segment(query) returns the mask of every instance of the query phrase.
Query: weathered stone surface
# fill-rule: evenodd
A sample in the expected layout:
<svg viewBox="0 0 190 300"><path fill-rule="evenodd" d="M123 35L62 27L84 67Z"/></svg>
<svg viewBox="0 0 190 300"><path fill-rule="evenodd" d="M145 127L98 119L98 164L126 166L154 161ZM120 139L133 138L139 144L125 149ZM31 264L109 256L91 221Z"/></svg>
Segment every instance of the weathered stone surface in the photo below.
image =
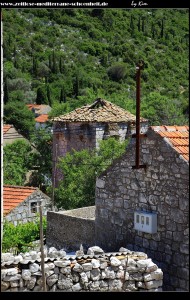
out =
<svg viewBox="0 0 190 300"><path fill-rule="evenodd" d="M59 289L63 290L67 290L71 288L72 288L73 284L71 279L69 278L66 279L58 280L57 285Z"/></svg>
<svg viewBox="0 0 190 300"><path fill-rule="evenodd" d="M92 263L85 263L81 266L83 266L83 270L85 271L89 271L92 270Z"/></svg>
<svg viewBox="0 0 190 300"><path fill-rule="evenodd" d="M11 281L10 284L11 288L14 287L18 287L19 285L18 281Z"/></svg>
<svg viewBox="0 0 190 300"><path fill-rule="evenodd" d="M1 272L7 275L13 276L14 275L18 274L18 269L16 268L10 268L6 270L2 270Z"/></svg>
<svg viewBox="0 0 190 300"><path fill-rule="evenodd" d="M123 289L126 291L136 291L137 289L136 284L135 286L135 281L125 281L124 286L123 284Z"/></svg>
<svg viewBox="0 0 190 300"><path fill-rule="evenodd" d="M72 286L72 290L75 292L77 292L81 290L82 288L80 283L76 283L76 284Z"/></svg>
<svg viewBox="0 0 190 300"><path fill-rule="evenodd" d="M75 272L72 272L72 279L74 283L79 282L80 276L79 277L79 273Z"/></svg>
<svg viewBox="0 0 190 300"><path fill-rule="evenodd" d="M55 261L54 260L54 265L60 267L65 268L63 267L70 266L71 262L69 260L63 261L61 260L57 261L59 260Z"/></svg>
<svg viewBox="0 0 190 300"><path fill-rule="evenodd" d="M135 164L135 139L131 139L130 143L124 156L99 178L105 181L105 185L103 189L96 185L96 189L98 202L96 202L96 219L97 237L101 246L110 251L123 242L126 248L147 252L150 256L158 262L160 266L164 265L164 275L163 279L167 289L173 290L177 288L176 283L172 278L178 277L178 285L185 289L183 282L179 282L179 279L183 280L177 272L178 268L185 268L189 254L189 247L185 239L189 237L188 228L189 188L189 175L188 162L172 150L167 138L164 139L152 130L148 131L147 138L141 140L140 154L142 154L141 158L141 162L147 163L146 171L139 169L136 173L131 169L131 165ZM158 212L158 222L157 233L151 234L140 232L134 230L134 209L139 208L146 211L154 211ZM112 206L109 212L109 218L100 212L109 207L107 206L108 199L112 199ZM123 210L126 214L126 217L119 213L119 199L123 200ZM135 266L130 266L130 275L134 272L140 272L144 269L135 270ZM147 272L155 268L148 266ZM172 127L168 129L175 132L175 128ZM105 202L105 195L107 195L107 202ZM183 129L186 135L188 130ZM106 235L101 232L107 231ZM120 219L120 224L118 221L118 215ZM171 278L170 282L166 279ZM171 268L172 264L175 268ZM188 281L188 276L185 280Z"/></svg>
<svg viewBox="0 0 190 300"><path fill-rule="evenodd" d="M37 272L40 268L40 266L36 263L32 263L34 264L30 264L29 267L30 272L33 273Z"/></svg>
<svg viewBox="0 0 190 300"><path fill-rule="evenodd" d="M142 281L143 279L143 275L140 273L141 274L137 273L132 273L131 275L130 273L129 280L136 281Z"/></svg>
<svg viewBox="0 0 190 300"><path fill-rule="evenodd" d="M85 272L81 272L83 273L80 273L80 279L81 283L87 283L88 281L88 277L86 273Z"/></svg>
<svg viewBox="0 0 190 300"><path fill-rule="evenodd" d="M53 274L51 275L47 278L47 282L48 286L52 287L58 280L58 275L57 274Z"/></svg>
<svg viewBox="0 0 190 300"><path fill-rule="evenodd" d="M31 278L31 272L29 270L25 269L23 269L22 272L22 278L25 280L30 280Z"/></svg>
<svg viewBox="0 0 190 300"><path fill-rule="evenodd" d="M160 268L153 271L155 265L151 259L141 259L141 257L147 257L141 252L135 252L123 255L123 253L117 257L118 254L105 253L103 257L96 256L96 258L91 255L86 256L86 258L80 258L79 260L73 259L69 260L64 258L63 259L55 260L60 266L63 263L70 264L64 267L55 266L54 262L46 262L44 268L45 266L46 287L47 291L57 291L61 290L66 291L115 291L135 291L139 289L143 290L156 290L161 282L162 284L163 274ZM41 267L41 262L39 261L34 263L28 262L28 265L21 271L21 275L17 272L20 272L19 267L3 269L1 274L2 278L1 280L2 290L7 291L28 291L32 292L43 291L42 272L40 271ZM132 271L128 272L126 268L131 268L136 270L136 272ZM181 269L180 274L182 277L186 269ZM147 273L143 273L146 265L149 269ZM88 262L82 263L87 259ZM7 275L15 273L15 275ZM37 272L31 272L37 270ZM147 287L145 283L148 283Z"/></svg>
<svg viewBox="0 0 190 300"><path fill-rule="evenodd" d="M105 252L98 246L94 246L89 248L88 249L87 254L90 255L102 254Z"/></svg>
<svg viewBox="0 0 190 300"><path fill-rule="evenodd" d="M2 292L7 290L10 286L10 282L1 281L1 290Z"/></svg>
<svg viewBox="0 0 190 300"><path fill-rule="evenodd" d="M77 263L76 263L74 267L73 266L73 270L79 273L83 272L83 266Z"/></svg>
<svg viewBox="0 0 190 300"><path fill-rule="evenodd" d="M4 279L4 281L13 281L20 280L21 276L20 274L15 274L17 275L6 275Z"/></svg>
<svg viewBox="0 0 190 300"><path fill-rule="evenodd" d="M144 271L148 273L151 272L152 272L158 269L157 265L152 262L150 262L147 266L146 270Z"/></svg>
<svg viewBox="0 0 190 300"><path fill-rule="evenodd" d="M163 273L161 269L160 268L155 271L149 274L146 274L145 272L144 277L144 281L158 280L162 280L163 278Z"/></svg>
<svg viewBox="0 0 190 300"><path fill-rule="evenodd" d="M93 259L91 260L92 268L99 268L100 266L100 261L96 259Z"/></svg>
<svg viewBox="0 0 190 300"><path fill-rule="evenodd" d="M28 289L30 290L34 288L36 281L36 277L33 277L33 275L29 281L28 279L27 288Z"/></svg>
<svg viewBox="0 0 190 300"><path fill-rule="evenodd" d="M111 257L110 260L111 267L112 266L120 266L121 264L120 260L115 257Z"/></svg>
<svg viewBox="0 0 190 300"><path fill-rule="evenodd" d="M152 280L154 281L149 281L145 282L145 285L147 289L151 289L160 287L161 285L162 287L162 280Z"/></svg>
<svg viewBox="0 0 190 300"><path fill-rule="evenodd" d="M100 279L101 275L101 273L99 269L94 269L90 271L90 278L94 281L98 281Z"/></svg>
<svg viewBox="0 0 190 300"><path fill-rule="evenodd" d="M62 268L60 268L60 272L63 274L68 275L71 273L71 269L68 265L68 267Z"/></svg>
<svg viewBox="0 0 190 300"><path fill-rule="evenodd" d="M96 186L103 189L105 185L105 181L101 180L102 179L97 179L96 182Z"/></svg>

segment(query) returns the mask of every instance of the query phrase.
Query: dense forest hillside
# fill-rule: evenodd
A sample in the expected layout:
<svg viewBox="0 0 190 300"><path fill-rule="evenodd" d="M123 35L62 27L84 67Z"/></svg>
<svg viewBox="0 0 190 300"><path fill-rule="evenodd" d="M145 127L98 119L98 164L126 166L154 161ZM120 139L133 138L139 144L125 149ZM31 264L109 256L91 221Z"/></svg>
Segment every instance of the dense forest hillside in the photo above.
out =
<svg viewBox="0 0 190 300"><path fill-rule="evenodd" d="M149 119L151 124L179 125L187 124L189 109L189 72L188 68L189 42L189 11L185 9L56 9L35 8L29 9L14 9L2 9L3 21L4 88L4 99L5 107L16 101L27 103L48 103L52 108L52 115L62 114L93 101L98 97L102 97L134 113L136 108L136 83L135 79L136 65L139 60L144 60L145 65L141 78L141 115ZM5 120L9 111L6 109Z"/></svg>

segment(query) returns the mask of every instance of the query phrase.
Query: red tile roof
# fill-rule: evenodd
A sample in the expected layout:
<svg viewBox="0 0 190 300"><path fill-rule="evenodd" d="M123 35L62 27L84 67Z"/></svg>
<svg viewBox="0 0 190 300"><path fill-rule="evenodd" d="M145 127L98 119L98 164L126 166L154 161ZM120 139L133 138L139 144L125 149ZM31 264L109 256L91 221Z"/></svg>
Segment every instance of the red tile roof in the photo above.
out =
<svg viewBox="0 0 190 300"><path fill-rule="evenodd" d="M4 215L7 215L10 211L16 207L22 202L29 196L34 192L38 190L38 188L34 187L13 186L11 186L13 185L4 185L3 188L3 211Z"/></svg>
<svg viewBox="0 0 190 300"><path fill-rule="evenodd" d="M150 127L162 137L168 139L168 141L172 146L185 160L189 161L189 126L152 126Z"/></svg>
<svg viewBox="0 0 190 300"><path fill-rule="evenodd" d="M35 121L39 123L44 123L48 121L48 114L43 114L35 118Z"/></svg>
<svg viewBox="0 0 190 300"><path fill-rule="evenodd" d="M3 134L4 134L13 126L11 125L6 124L4 125L3 126Z"/></svg>

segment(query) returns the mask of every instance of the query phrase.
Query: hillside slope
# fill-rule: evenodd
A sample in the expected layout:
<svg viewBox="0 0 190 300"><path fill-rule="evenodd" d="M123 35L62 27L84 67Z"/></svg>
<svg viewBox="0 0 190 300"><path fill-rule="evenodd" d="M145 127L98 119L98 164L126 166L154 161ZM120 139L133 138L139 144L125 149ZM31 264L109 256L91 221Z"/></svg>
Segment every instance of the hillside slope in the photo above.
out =
<svg viewBox="0 0 190 300"><path fill-rule="evenodd" d="M67 112L86 103L91 103L96 97L102 97L130 111L135 114L136 83L135 79L136 65L139 59L144 60L145 64L141 80L141 115L149 119L151 124L176 124L182 125L188 123L188 93L189 83L188 79L189 21L189 13L187 9L47 9L17 9L2 9L3 19L4 69L5 104L9 101L22 101L26 103L40 102L49 104L53 107L57 107L58 103L62 103L57 110L51 110L54 115Z"/></svg>

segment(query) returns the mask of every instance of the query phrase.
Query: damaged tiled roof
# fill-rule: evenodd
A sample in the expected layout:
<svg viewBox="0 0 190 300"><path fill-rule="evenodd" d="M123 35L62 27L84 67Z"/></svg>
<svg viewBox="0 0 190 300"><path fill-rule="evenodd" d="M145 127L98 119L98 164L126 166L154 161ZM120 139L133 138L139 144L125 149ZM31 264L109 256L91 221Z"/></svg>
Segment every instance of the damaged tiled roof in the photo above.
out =
<svg viewBox="0 0 190 300"><path fill-rule="evenodd" d="M120 107L106 100L99 98L98 97L93 104L84 106L80 108L78 108L71 112L61 116L53 118L52 120L58 122L117 122L115 123L128 122L135 123L136 119L136 116L127 111ZM141 118L141 121L148 121L145 119Z"/></svg>
<svg viewBox="0 0 190 300"><path fill-rule="evenodd" d="M3 134L4 134L13 126L11 125L6 124L4 125L3 126Z"/></svg>
<svg viewBox="0 0 190 300"><path fill-rule="evenodd" d="M189 161L189 126L151 126L152 129L156 132L162 137L167 139L168 141L172 146L185 160Z"/></svg>
<svg viewBox="0 0 190 300"><path fill-rule="evenodd" d="M48 114L43 114L35 118L35 121L39 123L44 123L48 121Z"/></svg>
<svg viewBox="0 0 190 300"><path fill-rule="evenodd" d="M11 186L13 185L4 185L3 188L3 211L4 215L7 215L10 211L16 207L22 202L29 196L34 192L38 190L38 188L34 187L13 186Z"/></svg>

